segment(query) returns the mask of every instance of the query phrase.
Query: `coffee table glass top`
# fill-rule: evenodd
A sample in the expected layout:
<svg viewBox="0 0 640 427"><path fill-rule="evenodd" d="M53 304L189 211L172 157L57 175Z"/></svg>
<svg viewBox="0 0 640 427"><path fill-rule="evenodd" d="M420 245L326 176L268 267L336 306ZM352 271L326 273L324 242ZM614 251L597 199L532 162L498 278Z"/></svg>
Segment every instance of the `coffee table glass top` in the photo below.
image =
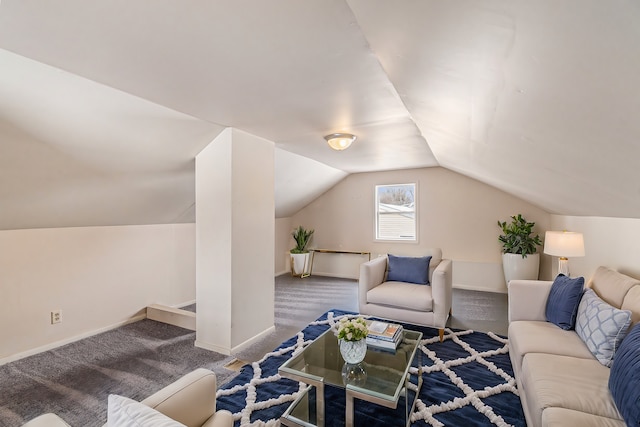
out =
<svg viewBox="0 0 640 427"><path fill-rule="evenodd" d="M380 350L368 347L366 356L363 362L357 365L347 365L340 353L337 338L331 330L326 331L301 352L284 363L280 368L280 372L284 376L312 384L317 383L350 389L376 398L392 402L397 402L419 343L422 338L422 333L404 329L402 340L395 352Z"/></svg>

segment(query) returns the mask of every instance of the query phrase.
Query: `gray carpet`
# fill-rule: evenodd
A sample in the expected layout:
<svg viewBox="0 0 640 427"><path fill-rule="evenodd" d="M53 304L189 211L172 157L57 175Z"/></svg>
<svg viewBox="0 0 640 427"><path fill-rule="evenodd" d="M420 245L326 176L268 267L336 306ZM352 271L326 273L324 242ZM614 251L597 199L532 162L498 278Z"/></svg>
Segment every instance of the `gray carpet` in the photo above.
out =
<svg viewBox="0 0 640 427"><path fill-rule="evenodd" d="M106 404L109 393L120 394L137 400L141 400L187 373L199 367L204 367L215 371L221 384L238 374L222 367L232 358L194 347L195 332L149 320L143 320L56 349L0 366L0 426L6 427L17 426L43 413L54 412L74 427L87 426L102 426L106 421Z"/></svg>

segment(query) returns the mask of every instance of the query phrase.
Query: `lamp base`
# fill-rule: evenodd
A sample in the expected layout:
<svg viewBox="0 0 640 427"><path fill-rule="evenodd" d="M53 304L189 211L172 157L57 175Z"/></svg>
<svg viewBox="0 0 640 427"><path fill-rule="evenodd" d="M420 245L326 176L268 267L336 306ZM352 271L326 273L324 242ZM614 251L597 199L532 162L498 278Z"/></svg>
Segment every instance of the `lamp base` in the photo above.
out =
<svg viewBox="0 0 640 427"><path fill-rule="evenodd" d="M569 269L568 258L564 257L559 257L558 264L558 274L562 274L568 277L569 277Z"/></svg>

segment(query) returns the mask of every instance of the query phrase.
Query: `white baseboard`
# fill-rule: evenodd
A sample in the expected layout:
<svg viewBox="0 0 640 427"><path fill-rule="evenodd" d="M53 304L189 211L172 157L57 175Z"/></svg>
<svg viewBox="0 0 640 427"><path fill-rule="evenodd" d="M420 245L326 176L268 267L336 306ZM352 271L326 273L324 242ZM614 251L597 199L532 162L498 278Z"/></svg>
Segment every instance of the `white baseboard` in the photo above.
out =
<svg viewBox="0 0 640 427"><path fill-rule="evenodd" d="M175 308L159 304L151 304L146 309L146 315L148 319L176 326L193 331L196 331L196 313L184 310L179 308Z"/></svg>
<svg viewBox="0 0 640 427"><path fill-rule="evenodd" d="M122 326L142 320L146 318L146 314L144 313L132 317L124 321L105 327L74 336L63 340L58 341L42 346L19 353L0 359L0 366L40 353L54 349L64 345L68 344L105 332L115 329Z"/></svg>
<svg viewBox="0 0 640 427"><path fill-rule="evenodd" d="M269 334L275 331L275 325L271 326L262 332L240 344L232 348L231 351L232 354L237 353L253 345L253 344Z"/></svg>
<svg viewBox="0 0 640 427"><path fill-rule="evenodd" d="M225 355L229 355L237 353L249 347L262 338L267 335L275 331L275 326L271 326L264 331L251 338L240 344L232 348L228 348L213 344L203 342L196 339L195 346L201 348L219 353Z"/></svg>

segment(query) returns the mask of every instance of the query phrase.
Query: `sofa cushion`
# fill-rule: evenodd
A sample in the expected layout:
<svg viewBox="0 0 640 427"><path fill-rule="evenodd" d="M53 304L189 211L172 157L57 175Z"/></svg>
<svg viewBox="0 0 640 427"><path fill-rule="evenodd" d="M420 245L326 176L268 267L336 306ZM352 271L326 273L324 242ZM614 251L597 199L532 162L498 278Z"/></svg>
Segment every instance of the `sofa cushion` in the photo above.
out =
<svg viewBox="0 0 640 427"><path fill-rule="evenodd" d="M526 385L526 392L524 396L532 419L541 420L543 411L547 408L558 407L614 419L622 419L608 388L609 369L601 364L595 358L585 359L539 353L529 353L523 359L521 383Z"/></svg>
<svg viewBox="0 0 640 427"><path fill-rule="evenodd" d="M559 327L565 330L573 329L578 305L584 289L584 277L572 278L568 277L560 273L553 282L547 301L545 312L547 321L554 323Z"/></svg>
<svg viewBox="0 0 640 427"><path fill-rule="evenodd" d="M636 325L622 342L612 366L608 386L615 402L619 410L623 416L628 426L640 426L640 325Z"/></svg>
<svg viewBox="0 0 640 427"><path fill-rule="evenodd" d="M620 310L608 304L598 297L592 289L587 289L584 294L579 304L575 328L576 332L585 343L594 356L605 366L611 366L615 353L628 331L631 321L631 312L627 310Z"/></svg>
<svg viewBox="0 0 640 427"><path fill-rule="evenodd" d="M518 321L510 323L508 332L510 352L509 352L512 362L517 377L522 365L522 358L529 353L544 353L562 355L588 359L593 359L593 355L589 350L586 345L574 331L566 331L559 328L552 323L539 321Z"/></svg>
<svg viewBox="0 0 640 427"><path fill-rule="evenodd" d="M412 310L423 311L432 311L433 307L432 290L431 286L426 286L402 282L389 281L377 286L367 292L366 297L368 303L385 305L389 306L405 308Z"/></svg>
<svg viewBox="0 0 640 427"><path fill-rule="evenodd" d="M632 326L640 322L640 286L635 286L628 291L626 295L622 304L621 308L626 310L630 310L632 314Z"/></svg>
<svg viewBox="0 0 640 427"><path fill-rule="evenodd" d="M570 426L589 427L627 427L623 420L604 417L564 408L553 407L551 408L546 408L542 414L542 425L549 427L553 426L562 427Z"/></svg>
<svg viewBox="0 0 640 427"><path fill-rule="evenodd" d="M424 285L429 284L429 265L431 260L431 256L419 257L408 257L396 256L389 254L388 257L388 264L387 281L397 281Z"/></svg>
<svg viewBox="0 0 640 427"><path fill-rule="evenodd" d="M117 395L109 395L108 399L107 420L107 427L114 427L185 427L184 425L141 403L125 397Z"/></svg>
<svg viewBox="0 0 640 427"><path fill-rule="evenodd" d="M628 291L633 287L640 284L639 280L625 275L606 267L602 266L598 268L589 281L586 287L593 289L599 297L609 304L615 307L620 308Z"/></svg>

